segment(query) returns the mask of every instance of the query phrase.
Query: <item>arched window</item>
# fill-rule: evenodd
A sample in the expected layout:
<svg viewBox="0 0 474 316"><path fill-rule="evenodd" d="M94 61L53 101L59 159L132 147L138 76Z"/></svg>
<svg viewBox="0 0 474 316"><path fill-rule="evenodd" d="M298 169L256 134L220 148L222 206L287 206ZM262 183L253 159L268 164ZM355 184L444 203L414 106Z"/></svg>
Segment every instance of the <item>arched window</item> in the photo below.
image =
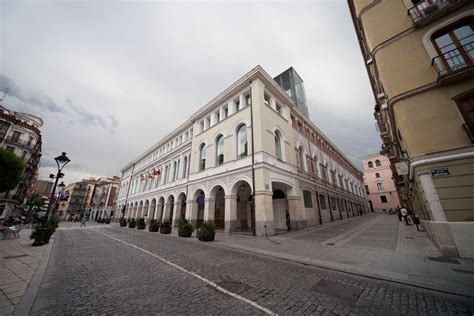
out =
<svg viewBox="0 0 474 316"><path fill-rule="evenodd" d="M474 60L473 39L474 41L474 19L471 17L462 19L434 33L431 38L433 44L439 56L435 58L435 64L440 75L444 75L451 72L456 71L473 64Z"/></svg>
<svg viewBox="0 0 474 316"><path fill-rule="evenodd" d="M247 126L243 124L238 128L237 133L237 158L241 158L247 156L248 152L247 149L247 143L248 145L247 138Z"/></svg>
<svg viewBox="0 0 474 316"><path fill-rule="evenodd" d="M279 132L277 131L275 131L274 141L275 145L275 149L276 157L280 160L282 160L282 150L281 145L282 147L281 141L281 137Z"/></svg>
<svg viewBox="0 0 474 316"><path fill-rule="evenodd" d="M187 175L187 169L188 159L186 155L183 160L183 177L184 179Z"/></svg>
<svg viewBox="0 0 474 316"><path fill-rule="evenodd" d="M199 171L201 171L205 169L206 155L206 145L202 143L199 149Z"/></svg>
<svg viewBox="0 0 474 316"><path fill-rule="evenodd" d="M180 159L178 159L176 167L177 168L175 173L176 175L176 180L180 179L179 178L180 161Z"/></svg>
<svg viewBox="0 0 474 316"><path fill-rule="evenodd" d="M216 140L216 152L215 156L216 166L222 165L224 162L224 137L221 135L219 135Z"/></svg>
<svg viewBox="0 0 474 316"><path fill-rule="evenodd" d="M378 178L380 178L380 174L379 173L375 173L375 177Z"/></svg>
<svg viewBox="0 0 474 316"><path fill-rule="evenodd" d="M378 158L375 162L375 166L378 167L382 166L381 165L380 159L379 161Z"/></svg>
<svg viewBox="0 0 474 316"><path fill-rule="evenodd" d="M372 161L369 161L368 163L368 167L371 168L375 167L374 166Z"/></svg>
<svg viewBox="0 0 474 316"><path fill-rule="evenodd" d="M175 181L176 179L177 164L176 160L173 165L173 170L172 181Z"/></svg>
<svg viewBox="0 0 474 316"><path fill-rule="evenodd" d="M298 152L298 156L300 167L303 169L305 169L304 162L304 153L303 148L304 147L300 146Z"/></svg>

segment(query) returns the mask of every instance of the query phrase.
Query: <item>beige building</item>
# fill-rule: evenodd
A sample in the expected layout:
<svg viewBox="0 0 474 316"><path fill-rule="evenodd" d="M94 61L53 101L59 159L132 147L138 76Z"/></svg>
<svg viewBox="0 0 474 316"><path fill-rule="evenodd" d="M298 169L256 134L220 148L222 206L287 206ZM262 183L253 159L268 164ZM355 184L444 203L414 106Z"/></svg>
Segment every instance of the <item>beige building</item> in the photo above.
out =
<svg viewBox="0 0 474 316"><path fill-rule="evenodd" d="M11 111L0 105L0 147L4 148L12 152L22 159L25 164L25 170L21 181L17 187L12 190L0 194L0 218L5 218L9 216L21 215L21 211L20 207L33 190L36 181L38 176L41 154L41 150L42 142L40 129L43 124L43 120L39 117L29 114Z"/></svg>
<svg viewBox="0 0 474 316"><path fill-rule="evenodd" d="M446 255L474 258L474 248L471 235L474 228L474 55L474 1L463 0L348 0L353 21L376 101L375 115L384 145L382 150L389 158L393 166L396 183L404 203L422 218L424 226Z"/></svg>
<svg viewBox="0 0 474 316"><path fill-rule="evenodd" d="M119 211L114 213L121 217L171 220L175 226L180 218L187 218L194 225L206 220L214 221L216 227L230 233L237 231L250 232L260 236L272 236L275 232L286 230L286 213L288 209L292 229L301 229L355 216L358 209L368 211L368 206L361 173L332 141L327 138L308 118L303 82L294 69L289 69L274 79L261 68L257 66L192 114L186 121L165 137L121 169L122 177L117 204Z"/></svg>

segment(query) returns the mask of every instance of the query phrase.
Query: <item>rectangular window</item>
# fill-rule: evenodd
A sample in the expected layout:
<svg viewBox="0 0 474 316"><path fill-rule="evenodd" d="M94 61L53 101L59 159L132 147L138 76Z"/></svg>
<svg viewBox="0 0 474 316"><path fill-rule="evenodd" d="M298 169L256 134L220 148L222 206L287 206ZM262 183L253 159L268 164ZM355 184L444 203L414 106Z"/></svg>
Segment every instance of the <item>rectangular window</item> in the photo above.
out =
<svg viewBox="0 0 474 316"><path fill-rule="evenodd" d="M251 95L249 94L248 93L245 97L246 103L245 105L251 105Z"/></svg>
<svg viewBox="0 0 474 316"><path fill-rule="evenodd" d="M200 124L200 130L201 132L204 131L204 121L201 121Z"/></svg>
<svg viewBox="0 0 474 316"><path fill-rule="evenodd" d="M220 112L218 111L216 112L215 113L216 119L216 123L220 122Z"/></svg>
<svg viewBox="0 0 474 316"><path fill-rule="evenodd" d="M465 97L457 102L458 107L461 114L463 118L465 123L463 126L469 137L470 137L471 141L474 141L474 94L472 94L466 97Z"/></svg>
<svg viewBox="0 0 474 316"><path fill-rule="evenodd" d="M207 128L209 128L211 125L211 118L209 117L208 116L206 120L207 124Z"/></svg>
<svg viewBox="0 0 474 316"><path fill-rule="evenodd" d="M319 201L321 210L322 209L327 209L325 196L322 194L317 195L319 196Z"/></svg>
<svg viewBox="0 0 474 316"><path fill-rule="evenodd" d="M303 189L304 204L305 208L313 208L311 193L310 191L304 190Z"/></svg>
<svg viewBox="0 0 474 316"><path fill-rule="evenodd" d="M270 104L270 97L266 94L264 94L264 104L267 106L271 105Z"/></svg>
<svg viewBox="0 0 474 316"><path fill-rule="evenodd" d="M380 199L382 203L388 203L387 198L385 195L381 195L383 196L380 196Z"/></svg>
<svg viewBox="0 0 474 316"><path fill-rule="evenodd" d="M223 109L223 118L221 119L224 119L228 117L228 108L226 105Z"/></svg>
<svg viewBox="0 0 474 316"><path fill-rule="evenodd" d="M235 108L236 111L239 111L240 109L240 101L241 100L238 99L234 100Z"/></svg>
<svg viewBox="0 0 474 316"><path fill-rule="evenodd" d="M382 182L378 182L380 183L377 183L377 188L379 191L384 189L383 183Z"/></svg>
<svg viewBox="0 0 474 316"><path fill-rule="evenodd" d="M331 171L331 180L332 184L336 185L336 175L334 171Z"/></svg>
<svg viewBox="0 0 474 316"><path fill-rule="evenodd" d="M281 112L282 107L281 109L281 104L280 106L277 102L275 106L276 106L276 110L279 114L283 114Z"/></svg>
<svg viewBox="0 0 474 316"><path fill-rule="evenodd" d="M20 132L16 131L14 131L12 137L12 141L14 141L18 142L20 138L21 134Z"/></svg>

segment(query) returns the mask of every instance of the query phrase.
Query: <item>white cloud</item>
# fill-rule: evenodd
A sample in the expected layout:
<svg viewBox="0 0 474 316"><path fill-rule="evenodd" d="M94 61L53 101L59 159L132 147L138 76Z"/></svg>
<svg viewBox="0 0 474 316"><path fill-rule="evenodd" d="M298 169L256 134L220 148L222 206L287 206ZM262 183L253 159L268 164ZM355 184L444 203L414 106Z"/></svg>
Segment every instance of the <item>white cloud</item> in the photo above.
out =
<svg viewBox="0 0 474 316"><path fill-rule="evenodd" d="M342 149L353 158L377 150L379 141L374 129L372 112L373 102L367 77L345 1L332 1L273 3L239 3L95 2L80 2L3 2L0 6L2 23L0 73L14 81L21 91L35 91L45 98L38 103L7 97L4 103L13 109L29 110L44 117L43 138L43 162L66 151L72 160L66 171L66 183L88 175L118 174L121 166L156 142L195 111L256 65L260 64L272 75L276 75L292 65L304 79L312 119ZM63 112L55 112L43 104L53 104ZM51 170L43 168L41 176L49 174Z"/></svg>

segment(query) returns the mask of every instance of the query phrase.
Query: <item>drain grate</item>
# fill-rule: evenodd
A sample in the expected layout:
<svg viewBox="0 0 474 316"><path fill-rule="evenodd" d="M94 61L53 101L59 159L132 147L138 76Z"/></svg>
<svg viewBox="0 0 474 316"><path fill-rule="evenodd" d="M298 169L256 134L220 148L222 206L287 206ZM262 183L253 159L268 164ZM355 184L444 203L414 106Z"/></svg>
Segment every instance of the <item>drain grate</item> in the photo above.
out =
<svg viewBox="0 0 474 316"><path fill-rule="evenodd" d="M429 260L434 261L446 263L455 264L460 264L460 262L455 259L448 257L428 257Z"/></svg>
<svg viewBox="0 0 474 316"><path fill-rule="evenodd" d="M244 292L247 288L244 284L240 282L228 281L223 281L225 282L220 282L216 284L226 290L236 294Z"/></svg>
<svg viewBox="0 0 474 316"><path fill-rule="evenodd" d="M354 303L359 297L362 291L363 290L349 285L326 279L322 279L313 286L311 290L322 294L331 296L347 302Z"/></svg>
<svg viewBox="0 0 474 316"><path fill-rule="evenodd" d="M410 236L406 236L403 238L408 239L415 239L415 237Z"/></svg>
<svg viewBox="0 0 474 316"><path fill-rule="evenodd" d="M24 257L25 257L29 256L25 254L23 254L19 255L7 256L3 257L3 259L12 259Z"/></svg>

